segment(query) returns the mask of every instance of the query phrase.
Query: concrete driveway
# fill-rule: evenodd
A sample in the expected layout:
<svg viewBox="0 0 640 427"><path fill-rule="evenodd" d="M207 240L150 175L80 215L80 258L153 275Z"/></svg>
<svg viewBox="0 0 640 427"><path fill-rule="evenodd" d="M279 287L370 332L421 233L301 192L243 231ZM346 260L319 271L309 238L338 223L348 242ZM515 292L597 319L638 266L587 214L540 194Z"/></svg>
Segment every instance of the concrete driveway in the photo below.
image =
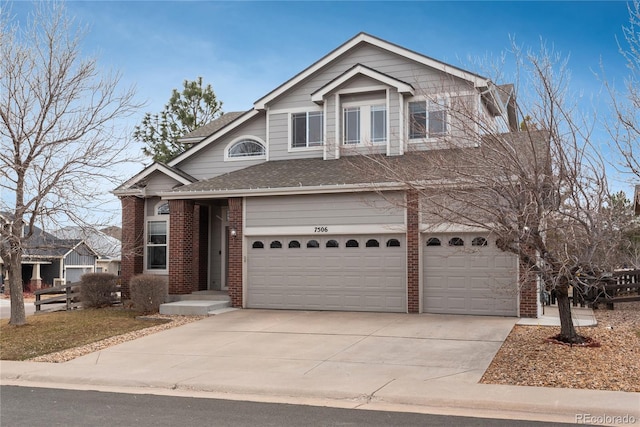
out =
<svg viewBox="0 0 640 427"><path fill-rule="evenodd" d="M289 395L340 398L369 396L395 381L407 380L422 382L445 379L458 385L477 383L516 321L514 318L432 315L251 310L237 310L105 349L62 364L31 364L29 370L20 373L22 379L51 381L57 377L60 382L120 386L177 388L228 393Z"/></svg>

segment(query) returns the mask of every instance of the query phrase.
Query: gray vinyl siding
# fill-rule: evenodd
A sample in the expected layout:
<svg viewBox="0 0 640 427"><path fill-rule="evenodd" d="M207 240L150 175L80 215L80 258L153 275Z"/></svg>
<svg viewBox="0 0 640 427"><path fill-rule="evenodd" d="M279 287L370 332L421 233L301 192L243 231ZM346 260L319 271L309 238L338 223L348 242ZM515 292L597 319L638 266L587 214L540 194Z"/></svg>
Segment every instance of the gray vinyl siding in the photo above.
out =
<svg viewBox="0 0 640 427"><path fill-rule="evenodd" d="M389 126L388 131L388 136L390 140L388 155L400 155L400 145L404 139L400 120L400 105L398 93L395 88L389 88L389 101L387 113Z"/></svg>
<svg viewBox="0 0 640 427"><path fill-rule="evenodd" d="M300 149L289 152L290 114L286 113L280 113L270 114L269 119L269 131L270 135L269 146L269 160L283 160L305 158L319 158L323 157L323 151L321 146L314 149ZM317 105L313 104L314 106L308 111L317 111Z"/></svg>
<svg viewBox="0 0 640 427"><path fill-rule="evenodd" d="M145 188L146 193L150 195L158 194L157 192L165 191L169 191L175 187L183 184L170 177L160 172L157 171L150 175L149 179Z"/></svg>
<svg viewBox="0 0 640 427"><path fill-rule="evenodd" d="M264 159L256 160L224 161L224 151L229 143L241 136L252 136L260 138L267 145L266 130L266 116L262 114L245 123L214 143L205 148L198 153L186 159L181 164L177 165L180 169L199 180L207 179L264 162ZM269 152L271 147L266 147Z"/></svg>
<svg viewBox="0 0 640 427"><path fill-rule="evenodd" d="M65 265L94 265L96 260L95 255L89 254L86 245L82 244L68 254L65 259Z"/></svg>
<svg viewBox="0 0 640 427"><path fill-rule="evenodd" d="M347 194L308 195L246 198L246 227L289 226L322 225L404 224L405 219L404 210L399 203L392 203L376 193L351 193ZM386 196L400 202L402 196L399 192Z"/></svg>
<svg viewBox="0 0 640 427"><path fill-rule="evenodd" d="M440 93L456 88L471 88L467 83L438 71L392 53L370 45L362 45L355 48L348 54L327 65L312 78L302 83L271 103L270 108L277 109L286 109L308 107L316 105L310 100L310 94L314 92L355 65L359 63L400 80L413 85L417 93Z"/></svg>

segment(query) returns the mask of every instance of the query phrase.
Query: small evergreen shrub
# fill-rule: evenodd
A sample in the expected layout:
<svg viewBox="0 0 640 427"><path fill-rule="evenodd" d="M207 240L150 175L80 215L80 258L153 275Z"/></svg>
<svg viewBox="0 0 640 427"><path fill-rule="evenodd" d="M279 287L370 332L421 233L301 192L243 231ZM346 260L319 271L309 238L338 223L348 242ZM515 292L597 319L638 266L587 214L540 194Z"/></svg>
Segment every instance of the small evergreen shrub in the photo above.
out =
<svg viewBox="0 0 640 427"><path fill-rule="evenodd" d="M159 312L160 305L164 303L168 295L168 284L165 278L153 275L137 275L132 278L129 285L130 293L130 297L133 304L133 308L145 314L155 313Z"/></svg>
<svg viewBox="0 0 640 427"><path fill-rule="evenodd" d="M116 290L117 280L117 276L107 273L88 273L81 276L80 293L80 300L83 308L101 308L111 306L113 301L117 299Z"/></svg>

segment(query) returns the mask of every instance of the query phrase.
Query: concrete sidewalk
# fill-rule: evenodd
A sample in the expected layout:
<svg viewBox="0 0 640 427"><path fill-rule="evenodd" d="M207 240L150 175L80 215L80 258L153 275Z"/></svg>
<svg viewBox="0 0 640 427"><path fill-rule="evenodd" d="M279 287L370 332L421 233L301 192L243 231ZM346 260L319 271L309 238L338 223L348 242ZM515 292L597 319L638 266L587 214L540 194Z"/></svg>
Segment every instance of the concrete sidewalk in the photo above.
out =
<svg viewBox="0 0 640 427"><path fill-rule="evenodd" d="M249 400L288 402L330 406L570 422L576 422L579 414L615 416L633 416L640 424L640 394L634 393L487 385L477 383L518 318L460 316L251 310L237 310L128 342L60 364L0 361L0 378L3 384L29 385L216 397Z"/></svg>

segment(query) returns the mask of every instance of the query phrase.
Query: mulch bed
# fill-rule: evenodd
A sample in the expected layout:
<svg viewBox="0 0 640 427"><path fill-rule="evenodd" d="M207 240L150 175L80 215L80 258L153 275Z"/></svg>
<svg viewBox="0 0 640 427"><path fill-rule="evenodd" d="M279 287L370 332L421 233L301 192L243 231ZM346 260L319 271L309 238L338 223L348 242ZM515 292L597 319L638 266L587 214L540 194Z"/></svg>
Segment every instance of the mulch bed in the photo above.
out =
<svg viewBox="0 0 640 427"><path fill-rule="evenodd" d="M600 344L600 347L559 345L549 340L560 332L560 327L532 326L515 326L496 355L482 378L481 383L570 388L640 392L640 302L617 303L614 310L599 309L594 311L598 324L594 327L577 327L577 332Z"/></svg>

